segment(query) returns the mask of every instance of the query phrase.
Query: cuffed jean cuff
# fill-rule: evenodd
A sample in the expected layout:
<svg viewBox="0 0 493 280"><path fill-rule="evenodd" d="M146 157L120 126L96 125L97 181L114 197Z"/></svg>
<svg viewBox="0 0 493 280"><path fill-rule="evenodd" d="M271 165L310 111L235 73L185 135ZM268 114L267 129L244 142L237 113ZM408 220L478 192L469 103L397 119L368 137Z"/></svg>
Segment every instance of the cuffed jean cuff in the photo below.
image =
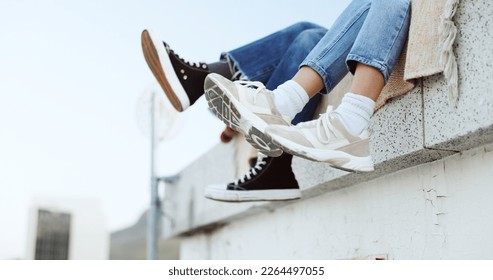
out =
<svg viewBox="0 0 493 280"><path fill-rule="evenodd" d="M249 76L245 73L241 67L240 63L236 60L232 54L227 52L223 52L220 56L220 60L224 59L227 60L229 65L231 69L234 69L235 73L232 73L234 78L235 77L241 80L245 80L249 81L250 80Z"/></svg>
<svg viewBox="0 0 493 280"><path fill-rule="evenodd" d="M353 74L355 73L356 67L356 63L353 62L359 62L361 63L372 67L375 68L381 72L384 78L385 84L386 84L390 76L390 72L387 67L383 64L377 61L353 54L349 54L346 59L346 63L349 71Z"/></svg>
<svg viewBox="0 0 493 280"><path fill-rule="evenodd" d="M325 71L324 67L323 67L316 62L312 60L307 60L309 61L305 61L298 67L300 68L304 66L308 66L309 67L316 72L317 72L322 79L325 87L319 92L322 94L327 94L332 90L335 85L334 81L330 80L330 75Z"/></svg>

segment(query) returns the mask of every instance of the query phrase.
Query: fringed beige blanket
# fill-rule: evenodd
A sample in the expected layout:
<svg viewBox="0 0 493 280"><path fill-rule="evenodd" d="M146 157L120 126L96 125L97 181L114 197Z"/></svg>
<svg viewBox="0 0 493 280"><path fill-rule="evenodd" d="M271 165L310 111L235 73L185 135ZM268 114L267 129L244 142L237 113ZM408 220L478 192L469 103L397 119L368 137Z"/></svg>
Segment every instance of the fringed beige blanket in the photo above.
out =
<svg viewBox="0 0 493 280"><path fill-rule="evenodd" d="M460 0L412 0L411 22L407 46L404 47L399 61L395 67L388 82L377 101L376 111L380 108L391 98L402 95L412 90L415 86L415 79L442 73L448 85L450 105L456 106L458 99L458 76L457 65L453 49L453 45L458 30L452 20ZM329 105L337 106L344 93L348 91L353 76L349 74L338 85L322 102L320 108L322 112Z"/></svg>

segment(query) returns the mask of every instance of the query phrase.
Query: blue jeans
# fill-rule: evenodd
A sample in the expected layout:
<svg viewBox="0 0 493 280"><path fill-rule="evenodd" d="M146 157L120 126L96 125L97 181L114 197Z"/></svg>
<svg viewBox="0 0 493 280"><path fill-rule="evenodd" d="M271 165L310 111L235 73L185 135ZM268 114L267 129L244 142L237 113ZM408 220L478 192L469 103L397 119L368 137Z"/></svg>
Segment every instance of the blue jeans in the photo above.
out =
<svg viewBox="0 0 493 280"><path fill-rule="evenodd" d="M326 33L327 29L312 23L304 22L300 22L237 49L224 53L223 56L227 55L233 60L240 72L249 80L262 82L268 89L273 90L278 86L292 78L298 70L300 64L320 40ZM311 99L301 112L296 115L292 122L294 124L312 119L317 105L321 97L318 95Z"/></svg>
<svg viewBox="0 0 493 280"><path fill-rule="evenodd" d="M313 69L322 77L325 86L324 93L330 92L350 70L353 75L358 62L374 67L380 71L386 83L398 59L407 38L410 20L410 0L353 0L338 18L330 29L306 58L300 66L308 66Z"/></svg>
<svg viewBox="0 0 493 280"><path fill-rule="evenodd" d="M250 80L262 82L271 90L293 77L301 66L308 66L315 70L323 79L325 87L322 93L330 92L350 70L354 74L357 62L371 66L379 70L387 81L398 59L403 46L407 37L410 17L410 0L353 0L338 18L329 30L314 24L305 22L298 23L247 45L223 54L229 56L236 64L239 70ZM294 119L293 124L303 121L311 120L321 95L316 95Z"/></svg>

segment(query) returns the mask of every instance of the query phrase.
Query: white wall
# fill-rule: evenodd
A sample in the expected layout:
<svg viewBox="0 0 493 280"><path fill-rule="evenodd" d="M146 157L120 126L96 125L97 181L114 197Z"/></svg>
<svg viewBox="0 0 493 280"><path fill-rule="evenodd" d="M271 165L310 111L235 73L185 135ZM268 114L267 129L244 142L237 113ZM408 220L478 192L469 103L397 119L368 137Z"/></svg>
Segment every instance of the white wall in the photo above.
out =
<svg viewBox="0 0 493 280"><path fill-rule="evenodd" d="M253 216L233 222L209 235L202 234L182 239L181 258L186 259L348 259L382 255L392 259L493 259L493 202L493 144L482 147L449 157L442 160L414 167L346 188L331 192L277 209L272 212Z"/></svg>

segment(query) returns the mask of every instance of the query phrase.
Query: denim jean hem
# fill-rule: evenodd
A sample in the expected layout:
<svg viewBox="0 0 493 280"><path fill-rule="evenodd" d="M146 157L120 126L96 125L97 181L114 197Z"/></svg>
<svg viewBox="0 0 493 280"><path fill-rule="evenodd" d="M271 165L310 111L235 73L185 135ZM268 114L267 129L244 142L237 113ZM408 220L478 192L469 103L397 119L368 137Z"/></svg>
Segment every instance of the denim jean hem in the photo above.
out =
<svg viewBox="0 0 493 280"><path fill-rule="evenodd" d="M333 83L334 82L330 81L329 76L326 72L324 67L323 67L315 61L311 60L307 60L309 61L305 61L298 67L300 68L303 66L307 66L309 67L319 74L319 75L322 79L325 87L319 92L322 94L328 94L333 88Z"/></svg>
<svg viewBox="0 0 493 280"><path fill-rule="evenodd" d="M350 72L354 74L356 68L349 63L351 61L356 61L375 68L381 72L384 78L386 84L390 76L389 69L389 68L380 62L373 59L366 58L359 55L351 54L349 54L346 59L346 63L348 68Z"/></svg>
<svg viewBox="0 0 493 280"><path fill-rule="evenodd" d="M220 59L226 59L231 63L232 61L233 65L229 65L231 66L237 70L240 74L238 75L237 76L244 80L250 80L250 77L242 70L241 65L238 60L234 58L234 57L231 53L225 52L224 52L220 54ZM234 75L237 73L233 73Z"/></svg>

